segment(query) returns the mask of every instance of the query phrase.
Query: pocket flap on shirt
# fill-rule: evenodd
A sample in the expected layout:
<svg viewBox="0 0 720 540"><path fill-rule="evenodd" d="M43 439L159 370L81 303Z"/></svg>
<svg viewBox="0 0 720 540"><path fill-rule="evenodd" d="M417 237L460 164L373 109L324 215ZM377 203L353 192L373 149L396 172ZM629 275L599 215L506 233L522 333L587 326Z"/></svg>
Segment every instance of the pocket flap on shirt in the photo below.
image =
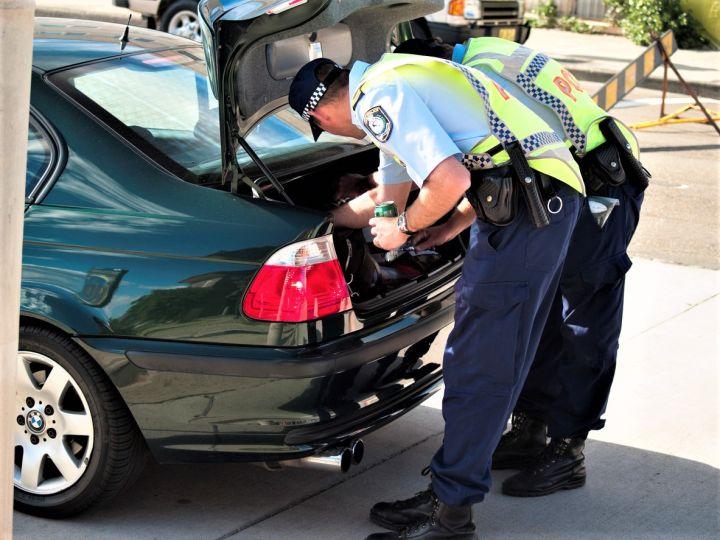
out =
<svg viewBox="0 0 720 540"><path fill-rule="evenodd" d="M631 267L632 263L627 253L623 252L592 265L589 265L581 269L580 273L583 280L588 283L612 283L617 281L623 277Z"/></svg>
<svg viewBox="0 0 720 540"><path fill-rule="evenodd" d="M526 301L529 297L528 283L524 282L498 282L496 283L483 283L475 285L470 296L470 302L473 306L484 309L498 309L511 306Z"/></svg>

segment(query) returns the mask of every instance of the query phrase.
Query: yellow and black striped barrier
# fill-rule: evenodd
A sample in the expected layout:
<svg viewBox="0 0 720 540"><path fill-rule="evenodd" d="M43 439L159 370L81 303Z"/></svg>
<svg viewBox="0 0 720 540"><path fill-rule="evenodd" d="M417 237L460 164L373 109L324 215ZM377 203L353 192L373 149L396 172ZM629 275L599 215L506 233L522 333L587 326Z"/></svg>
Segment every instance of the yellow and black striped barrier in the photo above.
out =
<svg viewBox="0 0 720 540"><path fill-rule="evenodd" d="M641 55L613 77L594 94L593 99L603 110L609 110L634 88L652 73L656 68L664 63L664 57L656 42L653 42ZM673 31L669 30L658 39L669 56L676 52L677 46Z"/></svg>

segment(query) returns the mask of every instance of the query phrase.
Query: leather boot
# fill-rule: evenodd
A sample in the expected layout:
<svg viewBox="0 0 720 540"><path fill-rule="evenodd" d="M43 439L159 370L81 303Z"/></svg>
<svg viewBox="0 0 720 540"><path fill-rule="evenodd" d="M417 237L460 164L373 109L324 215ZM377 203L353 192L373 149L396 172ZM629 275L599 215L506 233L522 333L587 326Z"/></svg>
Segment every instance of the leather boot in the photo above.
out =
<svg viewBox="0 0 720 540"><path fill-rule="evenodd" d="M583 452L585 439L579 437L552 439L535 464L508 478L502 483L502 493L507 495L521 497L533 497L547 495L558 491L578 488L584 485L586 480L586 472Z"/></svg>
<svg viewBox="0 0 720 540"><path fill-rule="evenodd" d="M369 535L366 540L398 540L411 539L434 540L473 540L477 538L475 533L476 529L472 517L472 510L470 506L449 506L439 500L430 489L431 510L429 515L414 520L399 531L376 533Z"/></svg>
<svg viewBox="0 0 720 540"><path fill-rule="evenodd" d="M533 464L537 459L546 446L547 424L539 420L530 417L522 411L513 412L511 430L503 435L493 455L492 469L523 469Z"/></svg>
<svg viewBox="0 0 720 540"><path fill-rule="evenodd" d="M403 528L419 520L430 516L433 508L433 493L430 485L426 490L417 493L412 497L406 499L393 502L381 502L377 503L371 508L370 515L370 520L379 526L394 531L399 531ZM431 476L431 470L428 465L421 472L421 476Z"/></svg>

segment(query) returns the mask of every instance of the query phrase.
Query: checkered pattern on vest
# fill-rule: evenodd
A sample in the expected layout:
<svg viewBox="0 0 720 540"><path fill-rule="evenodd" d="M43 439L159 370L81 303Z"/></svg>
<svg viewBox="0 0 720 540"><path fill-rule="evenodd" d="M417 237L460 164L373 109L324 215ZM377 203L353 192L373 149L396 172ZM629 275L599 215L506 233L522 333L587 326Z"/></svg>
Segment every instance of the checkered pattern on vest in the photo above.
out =
<svg viewBox="0 0 720 540"><path fill-rule="evenodd" d="M327 92L327 87L322 83L320 83L311 95L306 105L303 110L302 114L302 118L307 121L310 119L310 112L314 110L323 96Z"/></svg>
<svg viewBox="0 0 720 540"><path fill-rule="evenodd" d="M530 97L546 105L556 112L560 118L564 130L567 136L573 143L579 153L584 154L586 146L586 137L582 130L576 124L569 110L561 100L539 87L534 82L540 72L550 59L541 53L537 53L524 72L519 73L516 78L517 83L527 92Z"/></svg>
<svg viewBox="0 0 720 540"><path fill-rule="evenodd" d="M521 145L526 152L531 152L536 149L551 144L558 143L562 143L562 141L556 133L552 132L541 132L530 135L521 141Z"/></svg>
<svg viewBox="0 0 720 540"><path fill-rule="evenodd" d="M465 166L469 171L493 168L495 166L489 153L481 153L479 154L463 154L461 161L463 166Z"/></svg>

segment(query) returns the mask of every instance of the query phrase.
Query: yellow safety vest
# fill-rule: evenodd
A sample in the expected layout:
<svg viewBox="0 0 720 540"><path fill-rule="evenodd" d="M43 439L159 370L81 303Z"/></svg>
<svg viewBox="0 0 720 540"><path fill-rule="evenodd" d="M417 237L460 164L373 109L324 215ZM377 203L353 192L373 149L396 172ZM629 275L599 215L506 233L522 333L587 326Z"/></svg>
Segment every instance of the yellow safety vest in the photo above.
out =
<svg viewBox="0 0 720 540"><path fill-rule="evenodd" d="M473 148L470 156L483 162L483 168L500 165L510 161L506 151L490 156L487 152L499 144L506 145L519 141L530 167L565 183L584 195L585 188L579 168L564 142L544 120L507 92L479 70L460 65L447 60L416 55L387 53L364 73L351 100L353 109L361 97L372 85L383 84L400 75L410 81L428 73L443 80L449 86L470 84L477 94L479 107L483 110L492 133Z"/></svg>
<svg viewBox="0 0 720 540"><path fill-rule="evenodd" d="M466 43L466 50L462 61L463 65L476 68L483 66L491 69L500 76L521 88L530 98L552 110L560 118L567 140L574 146L576 154L581 157L606 141L599 128L599 123L610 115L595 103L590 95L584 91L575 77L558 62L540 53L511 41L493 37L470 38ZM637 141L631 131L618 120L614 119L629 144L635 157L639 158L639 149Z"/></svg>

